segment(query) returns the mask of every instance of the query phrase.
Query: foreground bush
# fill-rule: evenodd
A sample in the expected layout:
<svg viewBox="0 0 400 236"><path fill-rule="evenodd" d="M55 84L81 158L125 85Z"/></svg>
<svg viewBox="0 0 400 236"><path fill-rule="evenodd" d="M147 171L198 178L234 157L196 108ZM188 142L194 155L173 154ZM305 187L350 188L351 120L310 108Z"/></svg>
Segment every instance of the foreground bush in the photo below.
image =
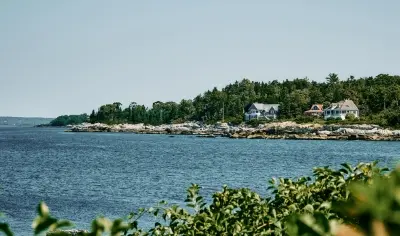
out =
<svg viewBox="0 0 400 236"><path fill-rule="evenodd" d="M333 170L327 167L315 168L312 177L303 177L296 179L271 179L269 188L271 192L270 197L264 198L249 189L232 189L224 186L222 190L213 194L211 203L207 204L203 197L199 195L200 187L194 184L188 189L186 200L187 208L183 208L163 202L149 209L142 209L129 215L129 220L125 221L121 219L111 221L105 218L98 218L93 221L91 232L80 234L94 236L107 232L111 235L280 235L400 235L400 168L388 173L388 169L381 168L374 162L365 164L361 163L355 167L345 164L338 170ZM53 231L52 235L67 235L62 232L57 233L57 229L72 225L69 221L59 220L50 216L47 206L42 202L38 208L38 215L33 224L33 228L35 235L47 230ZM138 224L139 219L146 214L157 216L153 228L145 230L141 229ZM7 225L3 223L0 228L7 235L13 235Z"/></svg>

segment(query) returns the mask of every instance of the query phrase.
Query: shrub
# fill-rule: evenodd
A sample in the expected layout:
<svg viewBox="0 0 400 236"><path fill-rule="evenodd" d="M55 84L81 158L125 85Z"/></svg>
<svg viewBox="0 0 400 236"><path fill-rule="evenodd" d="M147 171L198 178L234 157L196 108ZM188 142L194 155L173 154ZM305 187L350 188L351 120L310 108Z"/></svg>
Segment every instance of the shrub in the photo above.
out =
<svg viewBox="0 0 400 236"><path fill-rule="evenodd" d="M241 125L239 124L243 123L243 118L242 116L239 116L235 117L229 117L225 118L224 122L225 121L227 123L234 125Z"/></svg>
<svg viewBox="0 0 400 236"><path fill-rule="evenodd" d="M342 119L340 118L336 118L330 117L324 122L327 124L334 124L341 123L342 121Z"/></svg>
<svg viewBox="0 0 400 236"><path fill-rule="evenodd" d="M112 221L105 218L97 218L92 223L92 229L90 233L82 233L82 235L95 236L107 232L111 235L258 235L333 235L345 229L352 231L362 232L368 235L377 228L388 235L400 235L400 203L399 199L400 183L400 169L396 169L388 175L385 169L379 168L376 162L371 163L362 163L354 167L343 163L341 169L335 170L325 167L313 169L313 177L303 177L296 179L283 178L271 180L269 188L271 196L264 198L247 188L235 189L224 186L222 190L213 194L211 203L207 204L200 194L200 187L194 184L188 189L186 199L187 209L176 205L170 205L163 201L156 206L148 209L141 209L130 214L127 221L119 219ZM55 230L72 224L68 221L52 218L45 203L40 203L38 209L38 215L33 224L35 235L47 230ZM137 222L144 214L152 214L157 218L153 228L146 230L140 229ZM0 231L12 236L7 224L2 223L0 227ZM64 235L56 231L51 235ZM352 227L343 228L344 224Z"/></svg>
<svg viewBox="0 0 400 236"><path fill-rule="evenodd" d="M176 119L170 122L173 124L181 124L186 122L187 121L182 118L177 118L179 119Z"/></svg>
<svg viewBox="0 0 400 236"><path fill-rule="evenodd" d="M396 110L387 110L383 112L383 116L384 118L387 122L388 126L395 127L400 127L400 110L398 109Z"/></svg>
<svg viewBox="0 0 400 236"><path fill-rule="evenodd" d="M311 123L315 121L316 119L316 117L310 116L299 116L297 117L293 120L297 123Z"/></svg>
<svg viewBox="0 0 400 236"><path fill-rule="evenodd" d="M357 119L355 115L356 114L351 113L347 113L349 114L346 114L345 119L349 121L355 121Z"/></svg>

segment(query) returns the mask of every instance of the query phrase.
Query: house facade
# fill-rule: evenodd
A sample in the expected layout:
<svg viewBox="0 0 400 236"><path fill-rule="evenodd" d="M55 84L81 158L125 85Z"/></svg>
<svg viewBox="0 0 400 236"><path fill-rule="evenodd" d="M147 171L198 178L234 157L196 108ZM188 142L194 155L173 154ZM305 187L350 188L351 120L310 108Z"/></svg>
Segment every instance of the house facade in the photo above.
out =
<svg viewBox="0 0 400 236"><path fill-rule="evenodd" d="M347 114L354 114L354 116L358 118L359 116L359 109L352 100L347 99L336 103L332 103L330 106L323 110L324 114L324 118L325 120L329 118L339 118L343 120L345 120Z"/></svg>
<svg viewBox="0 0 400 236"><path fill-rule="evenodd" d="M323 105L321 104L313 104L310 109L304 112L304 115L311 116L322 116L324 113L323 109Z"/></svg>
<svg viewBox="0 0 400 236"><path fill-rule="evenodd" d="M249 106L245 112L245 120L248 121L254 119L276 119L278 115L279 111L279 104L266 104L258 103L254 103Z"/></svg>

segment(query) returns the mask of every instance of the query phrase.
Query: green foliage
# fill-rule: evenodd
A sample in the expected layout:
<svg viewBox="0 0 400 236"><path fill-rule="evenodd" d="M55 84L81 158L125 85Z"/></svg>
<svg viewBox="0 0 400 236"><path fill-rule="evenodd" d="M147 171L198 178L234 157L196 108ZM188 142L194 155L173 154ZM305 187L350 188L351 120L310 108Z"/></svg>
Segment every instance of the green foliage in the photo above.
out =
<svg viewBox="0 0 400 236"><path fill-rule="evenodd" d="M339 118L330 117L326 119L325 122L327 124L340 124L338 123L342 124L346 122L347 121L344 121L340 118Z"/></svg>
<svg viewBox="0 0 400 236"><path fill-rule="evenodd" d="M372 163L361 163L354 167L348 164L342 164L342 168L336 170L326 167L314 168L312 177L302 177L295 179L285 178L271 179L269 189L271 194L267 197L263 197L246 188L234 189L224 186L221 191L214 193L211 202L207 203L200 193L201 187L193 183L187 192L185 209L177 205L171 205L163 201L154 207L139 210L130 214L127 221L120 219L112 221L102 217L95 219L92 223L91 232L81 234L88 236L99 236L107 233L112 236L121 235L129 236L140 235L291 235L355 235L396 235L400 235L400 167L388 173L388 169L379 167L376 161ZM42 202L38 208L38 215L33 224L35 235L46 230L54 231L56 235L63 235L61 231L57 233L58 228L72 225L67 221L58 220L50 216L47 206ZM146 230L140 228L138 222L143 215L153 215L155 220L154 226ZM9 235L13 235L6 224L1 224L0 231Z"/></svg>
<svg viewBox="0 0 400 236"><path fill-rule="evenodd" d="M49 212L49 209L45 203L41 202L38 206L37 210L38 214L38 215L35 219L32 224L32 227L34 231L34 234L37 235L46 230L54 231L64 227L67 227L72 226L72 223L68 221L64 220L59 220L51 216Z"/></svg>
<svg viewBox="0 0 400 236"><path fill-rule="evenodd" d="M323 121L322 119L317 117L311 116L307 116L301 115L303 116L299 116L294 119L295 122L300 124L303 123L310 123L319 122L317 121L321 122Z"/></svg>
<svg viewBox="0 0 400 236"><path fill-rule="evenodd" d="M360 229L369 235L373 232L371 226L376 222L380 222L381 224L390 235L400 235L400 168L387 175L374 175L372 180L368 185L357 182L353 183L349 186L349 190L351 191L352 195L347 202L340 202L336 204L336 208L344 215L356 219L352 224L357 224Z"/></svg>
<svg viewBox="0 0 400 236"><path fill-rule="evenodd" d="M324 236L333 235L336 230L337 230L338 226L338 221L334 220L329 220L325 217L323 213L317 212L310 214L294 214L289 217L287 223L288 227L287 228L287 235L293 236L302 235L307 235Z"/></svg>
<svg viewBox="0 0 400 236"><path fill-rule="evenodd" d="M80 124L88 121L88 118L87 114L83 114L79 115L63 115L58 117L50 122L50 126L63 126Z"/></svg>
<svg viewBox="0 0 400 236"><path fill-rule="evenodd" d="M0 223L0 232L2 232L7 236L13 236L13 234L11 230L8 225L9 224L4 223Z"/></svg>
<svg viewBox="0 0 400 236"><path fill-rule="evenodd" d="M268 82L254 82L246 79L230 84L219 90L215 88L197 96L192 100L183 100L179 103L156 101L151 108L133 102L123 110L120 103L107 104L100 107L97 112L93 111L90 117L92 123L99 122L111 124L127 122L132 123L143 123L156 125L180 121L196 120L211 123L221 121L225 118L242 116L245 106L254 102L280 104L279 119L286 119L296 118L302 122L306 118L299 118L312 104L320 103L326 106L332 102L337 102L344 99L352 99L358 106L362 115L370 118L366 122L397 126L400 122L398 118L400 114L399 110L400 90L400 76L394 75L381 74L375 77L368 77L356 79L352 76L345 80L340 80L338 74L330 73L324 82L320 83L304 78L279 82L276 80Z"/></svg>
<svg viewBox="0 0 400 236"><path fill-rule="evenodd" d="M352 121L353 121L357 119L355 115L356 114L348 113L350 114L346 114L345 118L347 119L345 120Z"/></svg>
<svg viewBox="0 0 400 236"><path fill-rule="evenodd" d="M224 119L224 123L225 121L226 123L234 125L238 125L244 122L243 117L242 115L238 115L240 116L232 117L227 117Z"/></svg>
<svg viewBox="0 0 400 236"><path fill-rule="evenodd" d="M400 109L398 106L396 109L388 110L383 111L382 114L383 119L387 126L396 127L400 127Z"/></svg>

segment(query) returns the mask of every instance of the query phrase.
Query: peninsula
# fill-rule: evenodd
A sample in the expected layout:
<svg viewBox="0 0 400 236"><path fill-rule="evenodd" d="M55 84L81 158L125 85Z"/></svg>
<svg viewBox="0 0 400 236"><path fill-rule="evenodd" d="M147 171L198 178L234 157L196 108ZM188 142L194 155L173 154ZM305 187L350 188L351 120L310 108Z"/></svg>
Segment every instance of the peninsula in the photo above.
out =
<svg viewBox="0 0 400 236"><path fill-rule="evenodd" d="M357 79L353 76L341 80L337 74L331 73L321 82L311 81L307 78L297 78L292 80L261 82L255 82L245 78L228 85L221 89L214 88L203 93L192 99L183 99L179 103L155 101L150 108L132 101L126 108L119 102L102 105L89 115L60 116L49 124L59 126L72 125L69 131L78 132L86 131L97 132L101 131L114 132L154 133L177 134L191 134L207 136L225 136L235 138L331 139L398 140L398 132L395 130L400 128L400 76L394 75L380 74L374 77L363 77Z"/></svg>

